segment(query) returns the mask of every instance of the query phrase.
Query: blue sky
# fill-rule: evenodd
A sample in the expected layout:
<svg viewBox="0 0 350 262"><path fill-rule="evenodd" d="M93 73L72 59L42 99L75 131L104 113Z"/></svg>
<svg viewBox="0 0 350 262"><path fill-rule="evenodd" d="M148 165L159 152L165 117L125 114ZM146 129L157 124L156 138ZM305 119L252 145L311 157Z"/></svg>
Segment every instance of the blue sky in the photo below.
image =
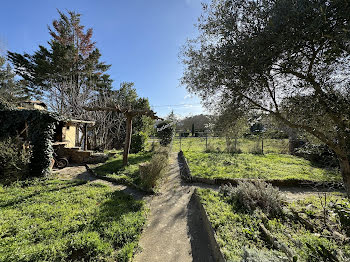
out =
<svg viewBox="0 0 350 262"><path fill-rule="evenodd" d="M176 114L184 116L203 112L199 99L188 94L185 88L180 86L179 80L182 74L183 68L179 56L180 49L187 39L196 36L197 30L194 26L201 13L201 0L71 0L44 0L2 1L0 20L0 40L7 50L21 53L26 52L31 53L37 49L39 44L45 46L50 38L47 27L53 20L59 18L56 9L65 10L72 10L82 14L81 22L87 28L92 27L94 31L93 38L102 54L102 61L112 65L109 72L114 82L114 87L118 89L120 82L125 81L134 82L139 96L148 97L153 108L159 115L164 116L173 109Z"/></svg>

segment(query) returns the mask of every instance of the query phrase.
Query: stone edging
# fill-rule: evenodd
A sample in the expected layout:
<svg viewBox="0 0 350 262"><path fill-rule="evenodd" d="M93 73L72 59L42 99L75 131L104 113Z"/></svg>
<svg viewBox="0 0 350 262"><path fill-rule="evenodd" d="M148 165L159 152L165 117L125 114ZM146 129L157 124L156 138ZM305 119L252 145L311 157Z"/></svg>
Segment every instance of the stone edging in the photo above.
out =
<svg viewBox="0 0 350 262"><path fill-rule="evenodd" d="M188 182L192 182L193 180L193 176L192 178L191 173L189 167L189 166L185 157L184 156L183 151L180 151L178 154L178 161L180 165L180 175L184 180Z"/></svg>
<svg viewBox="0 0 350 262"><path fill-rule="evenodd" d="M245 181L249 181L253 179L241 179L219 178L215 179L196 177L191 175L191 172L187 161L182 151L178 152L178 158L180 165L180 172L181 176L186 182L199 183L209 184L214 185L230 184L236 186L238 182ZM335 189L344 189L343 183L339 182L326 182L328 181L320 182L312 181L308 180L292 179L288 179L282 180L275 179L271 180L262 180L274 186L281 187L293 187L316 188L329 188L331 187ZM257 178L253 180L258 180Z"/></svg>
<svg viewBox="0 0 350 262"><path fill-rule="evenodd" d="M209 242L210 246L215 261L221 262L225 262L226 261L221 251L216 239L216 235L214 230L209 220L206 212L200 200L200 198L197 193L197 188L193 194L193 199L198 208L200 212L200 216L203 222L204 228L209 238L210 244Z"/></svg>

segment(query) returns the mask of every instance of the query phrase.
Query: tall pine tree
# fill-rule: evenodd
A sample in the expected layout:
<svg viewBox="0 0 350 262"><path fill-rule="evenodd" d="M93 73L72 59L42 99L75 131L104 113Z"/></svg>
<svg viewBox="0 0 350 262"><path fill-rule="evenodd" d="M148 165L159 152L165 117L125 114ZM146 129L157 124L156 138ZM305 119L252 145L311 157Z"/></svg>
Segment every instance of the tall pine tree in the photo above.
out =
<svg viewBox="0 0 350 262"><path fill-rule="evenodd" d="M24 82L15 78L15 74L10 66L6 61L5 57L0 56L0 103L1 103L0 107L9 106L15 106L20 101L28 99L32 94L31 90L26 87Z"/></svg>
<svg viewBox="0 0 350 262"><path fill-rule="evenodd" d="M70 11L66 14L59 11L59 20L54 20L49 30L51 39L48 43L49 47L39 46L39 50L32 55L26 53L22 55L17 53L8 52L8 56L14 65L16 73L20 75L23 79L27 81L30 87L38 91L53 110L69 117L82 117L87 113L81 108L88 103L102 90L110 90L112 81L106 72L111 66L99 61L101 54L95 46L95 42L91 40L93 32L91 28L85 31L85 27L80 24L80 14Z"/></svg>

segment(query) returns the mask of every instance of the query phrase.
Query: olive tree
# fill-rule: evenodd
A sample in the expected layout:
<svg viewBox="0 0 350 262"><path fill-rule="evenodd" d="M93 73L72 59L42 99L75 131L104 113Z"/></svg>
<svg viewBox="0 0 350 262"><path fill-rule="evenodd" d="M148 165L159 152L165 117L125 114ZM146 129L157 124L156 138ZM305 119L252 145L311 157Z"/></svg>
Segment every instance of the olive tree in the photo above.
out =
<svg viewBox="0 0 350 262"><path fill-rule="evenodd" d="M350 120L350 77L350 2L341 0L214 0L208 5L204 5L204 11L198 23L199 35L196 39L189 41L182 52L185 69L182 81L188 90L201 96L206 103L221 106L240 104L247 105L251 109L269 113L284 125L307 132L329 146L337 154L343 179L348 195L350 195Z"/></svg>

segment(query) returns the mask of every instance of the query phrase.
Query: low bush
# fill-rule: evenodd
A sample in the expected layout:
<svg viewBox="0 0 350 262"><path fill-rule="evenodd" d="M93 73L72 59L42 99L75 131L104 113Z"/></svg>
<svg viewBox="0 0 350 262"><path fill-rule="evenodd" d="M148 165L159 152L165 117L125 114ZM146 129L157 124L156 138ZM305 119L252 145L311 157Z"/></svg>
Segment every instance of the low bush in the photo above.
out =
<svg viewBox="0 0 350 262"><path fill-rule="evenodd" d="M165 171L168 164L169 153L169 149L164 147L160 147L155 153L149 163L143 164L145 165L140 166L140 175L142 182L143 187L147 190L150 190L156 187L159 180L164 174Z"/></svg>
<svg viewBox="0 0 350 262"><path fill-rule="evenodd" d="M308 160L317 165L325 167L335 167L339 166L337 158L335 154L328 146L324 145L317 145L309 143L305 143L302 147L296 149L294 154L298 156L300 156Z"/></svg>
<svg viewBox="0 0 350 262"><path fill-rule="evenodd" d="M28 150L23 148L23 143L20 138L10 137L0 141L0 182L4 184L8 184L14 181L23 179L28 176L29 169L28 165L30 160L30 152L28 148Z"/></svg>
<svg viewBox="0 0 350 262"><path fill-rule="evenodd" d="M254 154L263 154L261 142L262 141L258 141L250 148L249 153Z"/></svg>
<svg viewBox="0 0 350 262"><path fill-rule="evenodd" d="M260 180L256 180L251 182L246 181L238 183L237 188L230 185L225 185L220 188L221 193L229 197L235 204L239 208L245 211L252 213L258 208L262 210L265 214L272 217L276 217L282 213L282 205L283 201L282 195L278 189L273 187L272 185Z"/></svg>
<svg viewBox="0 0 350 262"><path fill-rule="evenodd" d="M143 132L138 132L137 134L133 134L131 139L130 152L133 153L137 153L145 150L146 143L148 136Z"/></svg>

